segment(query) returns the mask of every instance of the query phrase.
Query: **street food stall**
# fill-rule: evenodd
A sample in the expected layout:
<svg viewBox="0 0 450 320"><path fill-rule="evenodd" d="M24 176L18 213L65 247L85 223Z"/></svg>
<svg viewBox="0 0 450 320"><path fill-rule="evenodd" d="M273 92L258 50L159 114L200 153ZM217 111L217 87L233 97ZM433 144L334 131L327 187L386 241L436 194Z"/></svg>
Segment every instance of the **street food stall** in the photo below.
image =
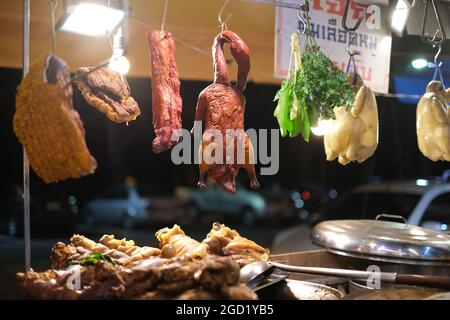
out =
<svg viewBox="0 0 450 320"><path fill-rule="evenodd" d="M142 119L142 105L124 74L151 77L151 107L152 151L156 157L166 157L171 166L197 166L197 188L203 193L217 187L228 197L237 199L241 188L256 190L264 183L261 176L277 176L279 141L297 138L297 143L308 144L314 136L323 137L324 160L346 169L376 157L382 125L377 99L417 98L415 128L418 153L432 161L450 162L450 89L446 87L442 61L449 28L450 3L446 1L399 1L394 7L387 1L301 1L225 0L214 13L208 1L189 2L200 20L212 14L219 25L213 37L192 42L185 39L189 18L184 29L170 28L170 14L182 13L186 3L178 1L161 0L160 27L145 23L146 5L127 0L105 1L49 0L52 52L41 51L30 59L30 0L23 0L23 78L17 89L13 122L14 133L23 148L23 229L25 268L16 272L17 283L27 299L80 299L198 300L221 299L243 300L272 299L304 300L417 299L450 299L450 237L442 223L437 231L413 224L402 216L379 211L374 219L325 220L313 226L311 237L318 250L272 254L268 248L225 221L209 223L209 231L197 239L184 231L183 222L197 223L202 201L186 200L186 219L157 229L154 238L145 243L123 238L107 232L98 238L76 233L53 244L51 251L51 267L46 270L34 270L31 254L30 168L44 184L57 184L68 180L83 179L103 169L89 143L89 131L84 129L83 116L74 102L76 94L96 113L97 119L126 127ZM402 34L407 25L409 33L419 38L436 53L425 65L434 73L420 95L390 92L392 33ZM270 104L276 128L245 129L246 104L254 95L246 97L246 86L254 82L275 82L279 89ZM275 24L272 49L268 50L258 40L258 30L245 30L246 24L235 30L232 15L240 6L251 7L259 24L258 10L270 8ZM77 43L58 43L57 33L79 34L90 37L93 49L96 41L107 41L110 57L99 62L76 55ZM118 219L127 226L143 220L156 201L140 198L134 180L126 179L126 196L139 205L118 211ZM244 217L246 229L257 221L266 203L248 192L231 211ZM213 79L203 85L195 106L186 105L182 80L186 78ZM178 56L179 46L209 59L209 64ZM311 193L292 194L297 209L302 209ZM236 180L241 167L246 173L245 187ZM101 226L107 219L90 220L91 227ZM186 114L191 111L194 121L186 128ZM420 13L423 17L412 25L409 18ZM112 202L110 220L120 202ZM274 63L266 57L269 50Z"/></svg>

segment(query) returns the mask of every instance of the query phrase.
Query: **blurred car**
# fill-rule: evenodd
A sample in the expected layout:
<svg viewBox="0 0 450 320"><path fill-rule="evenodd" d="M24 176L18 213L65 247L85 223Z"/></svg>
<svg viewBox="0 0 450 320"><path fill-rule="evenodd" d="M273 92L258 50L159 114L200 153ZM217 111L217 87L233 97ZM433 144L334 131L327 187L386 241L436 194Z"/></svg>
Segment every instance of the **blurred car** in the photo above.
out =
<svg viewBox="0 0 450 320"><path fill-rule="evenodd" d="M338 199L318 212L313 214L310 221L314 224L323 220L338 219L373 219L380 214L387 214L400 216L410 224L415 225L419 225L439 231L445 231L449 230L450 220L450 183L441 181L437 179L417 179L408 181L396 181L372 183L367 184L357 187L347 194Z"/></svg>
<svg viewBox="0 0 450 320"><path fill-rule="evenodd" d="M293 219L297 219L303 205L301 201L301 194L297 191L284 188L278 183L264 182L256 192L263 196L266 201L266 216L273 222L285 224L291 224Z"/></svg>
<svg viewBox="0 0 450 320"><path fill-rule="evenodd" d="M310 214L319 210L325 206L328 202L332 201L338 197L338 191L333 188L325 186L317 182L311 181L305 181L296 186L296 190L298 190L298 195L296 195L297 207L301 208L299 215L300 219L305 220L309 219Z"/></svg>
<svg viewBox="0 0 450 320"><path fill-rule="evenodd" d="M228 217L237 218L246 225L250 225L265 216L267 204L264 198L256 192L248 190L238 182L236 194L231 194L225 191L214 182L204 190L192 189L189 195L187 211L188 216L192 219L201 216L213 214L222 214L224 219Z"/></svg>
<svg viewBox="0 0 450 320"><path fill-rule="evenodd" d="M59 236L61 235L68 236L72 234L74 230L76 214L74 207L74 199L55 187L54 188L49 186L39 192L35 190L31 190L30 209L30 231L32 236L39 237ZM0 194L0 233L12 236L22 236L24 231L23 208L23 190L17 185L9 184L1 187Z"/></svg>
<svg viewBox="0 0 450 320"><path fill-rule="evenodd" d="M121 226L128 229L148 224L155 221L162 222L168 222L177 221L184 213L184 203L179 201L164 191L159 187L142 184L133 184L126 183L114 185L98 196L86 203L83 209L83 215L85 224L91 227L98 224L107 225L114 225Z"/></svg>
<svg viewBox="0 0 450 320"><path fill-rule="evenodd" d="M274 239L271 250L277 253L318 249L309 240L313 226L320 222L328 220L353 219L374 219L380 214L399 216L395 221L404 219L407 223L420 226L440 232L450 232L450 183L440 179L429 178L406 181L374 182L356 187L348 193L333 201L319 211L312 214L309 220L309 225L305 224L292 227L278 234Z"/></svg>

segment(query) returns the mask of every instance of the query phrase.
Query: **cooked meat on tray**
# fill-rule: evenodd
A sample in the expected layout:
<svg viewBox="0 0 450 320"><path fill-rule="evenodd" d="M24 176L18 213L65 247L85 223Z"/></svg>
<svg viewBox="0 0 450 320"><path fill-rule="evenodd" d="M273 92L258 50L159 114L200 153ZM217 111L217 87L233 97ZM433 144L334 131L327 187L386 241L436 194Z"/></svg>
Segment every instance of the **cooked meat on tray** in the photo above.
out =
<svg viewBox="0 0 450 320"><path fill-rule="evenodd" d="M112 121L119 123L127 122L135 120L140 114L140 110L138 105L131 95L130 88L126 79L122 74L107 67L102 67L97 69L84 67L77 70L75 82L88 104L96 108L103 113Z"/></svg>
<svg viewBox="0 0 450 320"><path fill-rule="evenodd" d="M180 85L179 76L175 59L175 43L170 33L162 30L156 30L147 32L147 39L151 54L151 65L152 111L153 125L156 136L153 141L152 148L153 152L160 153L169 149L177 143L177 139L172 139L172 135L174 131L182 127L181 115L182 109L182 99L180 95Z"/></svg>
<svg viewBox="0 0 450 320"><path fill-rule="evenodd" d="M169 258L177 256L177 257L185 255L202 258L206 256L208 252L208 245L199 242L187 236L184 232L179 226L175 224L172 228L164 228L160 230L155 234L160 243L162 257Z"/></svg>
<svg viewBox="0 0 450 320"><path fill-rule="evenodd" d="M111 235L104 235L98 243L80 235L73 235L70 244L57 243L53 249L52 262L52 269L45 272L36 272L18 273L17 277L27 297L35 299L257 299L256 294L247 287L238 283L240 269L238 264L230 257L223 257L215 255L207 255L200 257L187 253L170 259L161 257L159 253L159 249L147 247L137 247L133 241L117 240ZM127 257L132 258L138 254L139 258L127 263ZM205 244L196 243L201 246L208 246ZM151 252L148 256L142 252Z"/></svg>
<svg viewBox="0 0 450 320"><path fill-rule="evenodd" d="M36 61L31 67L29 72L24 78L18 88L16 99L16 111L13 122L14 132L25 149L29 159L31 167L44 182L48 183L60 181L70 178L78 178L94 172L97 166L96 161L91 155L86 145L83 124L77 111L73 108L72 95L72 89L69 72L65 62L54 55L48 54Z"/></svg>
<svg viewBox="0 0 450 320"><path fill-rule="evenodd" d="M216 142L213 136L203 135L202 142L198 152L202 160L199 166L199 179L198 186L202 189L206 189L206 175L209 174L222 188L231 193L236 193L236 186L235 179L240 168L245 168L250 178L250 186L255 189L259 187L254 166L254 152L252 144L244 129L245 98L243 92L246 86L247 76L250 69L250 59L249 48L241 38L232 31L226 30L216 36L213 46L214 71L214 83L210 85L201 92L198 99L195 118L196 121L204 121L204 130L216 129L222 133L222 142ZM231 86L226 60L223 50L225 42L230 44L231 52L238 66L237 86ZM222 159L216 159L216 153L218 149L222 149ZM230 130L235 135L229 138Z"/></svg>
<svg viewBox="0 0 450 320"><path fill-rule="evenodd" d="M247 264L257 261L268 261L269 257L268 251L254 242L241 236L237 231L229 228L222 224L216 222L214 223L210 232L207 237L203 242L208 244L211 253L219 255L231 256L241 267Z"/></svg>

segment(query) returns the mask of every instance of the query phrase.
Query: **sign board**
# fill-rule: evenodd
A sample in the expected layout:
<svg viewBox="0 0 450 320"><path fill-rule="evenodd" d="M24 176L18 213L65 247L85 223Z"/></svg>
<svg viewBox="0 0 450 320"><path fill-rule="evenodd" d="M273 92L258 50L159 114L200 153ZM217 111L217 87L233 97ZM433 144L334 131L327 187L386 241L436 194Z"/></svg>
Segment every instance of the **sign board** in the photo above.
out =
<svg viewBox="0 0 450 320"><path fill-rule="evenodd" d="M360 51L359 55L355 56L357 71L363 79L366 85L370 86L374 92L387 93L389 86L389 77L391 46L392 40L390 30L387 25L388 7L383 1L351 1L346 25L353 27L360 16L364 18L356 33L356 40L349 49ZM344 14L345 0L311 0L310 7L311 30L316 41L323 51L333 62L337 66L345 72L349 57L346 49L350 37L342 27L342 18ZM291 54L290 37L292 33L297 31L300 25L296 10L286 8L276 7L275 38L275 76L279 78L286 78ZM305 37L301 37L303 42Z"/></svg>

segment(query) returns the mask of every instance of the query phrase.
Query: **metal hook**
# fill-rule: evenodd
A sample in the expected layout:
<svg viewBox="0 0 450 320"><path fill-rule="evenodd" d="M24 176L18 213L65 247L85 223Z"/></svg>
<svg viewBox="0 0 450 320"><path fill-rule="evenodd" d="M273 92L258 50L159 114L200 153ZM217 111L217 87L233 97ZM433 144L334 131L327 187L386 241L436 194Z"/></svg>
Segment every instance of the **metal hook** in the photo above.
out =
<svg viewBox="0 0 450 320"><path fill-rule="evenodd" d="M435 66L440 66L441 63L438 63L437 61L442 49L442 48L441 44L436 45L438 46L438 50L434 58L434 62Z"/></svg>
<svg viewBox="0 0 450 320"><path fill-rule="evenodd" d="M425 5L424 16L423 14L422 24L421 37L423 42L427 44L435 46L438 45L442 45L446 39L446 33L438 10L436 4L435 0L424 0ZM431 2L434 12L436 18L438 23L438 28L435 34L432 38L427 32L425 35L425 29L427 20L428 8L430 2ZM438 40L436 40L439 33L440 33L442 37Z"/></svg>
<svg viewBox="0 0 450 320"><path fill-rule="evenodd" d="M228 21L231 16L231 14L228 14L226 19L225 20L224 22L222 19L222 15L225 8L229 2L229 0L226 0L220 11L218 15L218 21L221 28L221 33L225 30L227 30L227 26L226 22Z"/></svg>
<svg viewBox="0 0 450 320"><path fill-rule="evenodd" d="M297 10L297 16L302 25L302 29L297 28L297 32L303 36L305 34L306 30L307 24L303 18L300 13L300 10Z"/></svg>
<svg viewBox="0 0 450 320"><path fill-rule="evenodd" d="M354 40L356 39L356 35L357 36L355 31L349 31L349 37L350 35L349 41L346 48L347 53L352 57L353 56L360 54L360 51L356 50L352 51L351 52L350 47L353 43L354 45Z"/></svg>
<svg viewBox="0 0 450 320"><path fill-rule="evenodd" d="M359 27L363 20L363 17L360 17L354 27L348 27L347 24L347 18L349 10L351 0L346 0L345 9L344 14L342 20L342 26L345 31L356 31Z"/></svg>

